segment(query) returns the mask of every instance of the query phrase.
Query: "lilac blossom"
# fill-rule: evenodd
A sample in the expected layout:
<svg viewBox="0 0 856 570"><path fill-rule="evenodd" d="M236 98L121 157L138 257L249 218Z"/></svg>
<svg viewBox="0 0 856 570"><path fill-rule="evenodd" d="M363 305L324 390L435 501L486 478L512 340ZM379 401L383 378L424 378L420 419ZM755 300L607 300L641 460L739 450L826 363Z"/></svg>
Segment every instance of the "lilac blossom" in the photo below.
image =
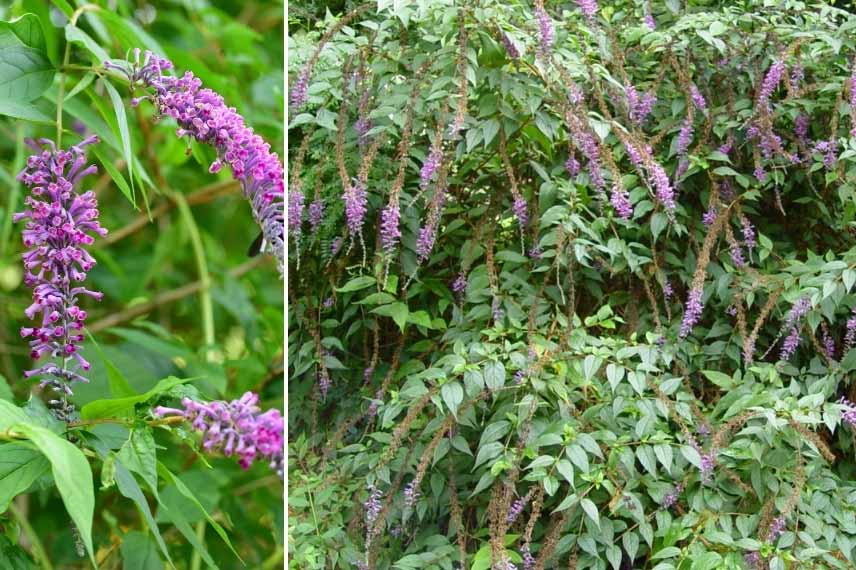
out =
<svg viewBox="0 0 856 570"><path fill-rule="evenodd" d="M210 89L202 88L202 82L189 71L180 77L166 75L173 67L172 62L147 51L141 63L139 49L135 49L131 69L107 61L105 67L119 71L128 77L132 88L139 84L154 90L154 94L132 99L132 105L137 105L143 99L151 99L160 114L174 118L179 127L176 133L179 137L189 136L216 149L218 158L209 166L210 173L217 173L225 163L231 167L233 177L241 183L244 196L250 201L254 218L262 230L266 243L270 245L281 274L284 270L284 168L276 153L271 152L270 146L246 124L244 118L232 107L227 106L222 96ZM296 108L305 102L309 71L308 66L300 75L292 91L292 102Z"/></svg>
<svg viewBox="0 0 856 570"><path fill-rule="evenodd" d="M689 293L685 311L679 333L679 338L683 339L690 333L699 320L703 310L702 293L701 288L693 288Z"/></svg>
<svg viewBox="0 0 856 570"><path fill-rule="evenodd" d="M526 496L516 499L512 504L509 509L507 516L506 521L508 525L512 525L517 519L523 511L528 501Z"/></svg>
<svg viewBox="0 0 856 570"><path fill-rule="evenodd" d="M832 138L826 141L819 141L815 144L814 151L824 155L823 162L826 169L829 170L833 169L837 160L837 144L836 139Z"/></svg>
<svg viewBox="0 0 856 570"><path fill-rule="evenodd" d="M537 3L535 9L535 16L538 22L539 34L539 47L538 52L541 57L546 60L550 58L555 38L555 34L553 24L551 19L541 3Z"/></svg>
<svg viewBox="0 0 856 570"><path fill-rule="evenodd" d="M836 352L835 340L831 337L827 331L824 331L822 336L823 348L825 353L830 359L834 360Z"/></svg>
<svg viewBox="0 0 856 570"><path fill-rule="evenodd" d="M578 5L585 17L589 22L589 23L593 23L598 10L598 5L596 0L576 0L577 5Z"/></svg>
<svg viewBox="0 0 856 570"><path fill-rule="evenodd" d="M758 97L759 103L768 107L769 100L775 90L783 78L786 68L783 60L777 60L769 68L761 86Z"/></svg>
<svg viewBox="0 0 856 570"><path fill-rule="evenodd" d="M405 507L413 507L418 499L420 495L419 490L416 485L416 480L414 479L407 484L403 492L405 500Z"/></svg>
<svg viewBox="0 0 856 570"><path fill-rule="evenodd" d="M565 163L565 168L569 175L575 177L579 173L580 169L580 164L578 160L572 155L570 155Z"/></svg>
<svg viewBox="0 0 856 570"><path fill-rule="evenodd" d="M808 131L810 124L810 120L808 115L800 113L796 118L794 122L794 131L799 141L804 144L807 144L808 140Z"/></svg>
<svg viewBox="0 0 856 570"><path fill-rule="evenodd" d="M700 112L705 112L707 108L707 104L705 99L703 95L695 84L691 84L690 89L690 93L691 99L693 103Z"/></svg>
<svg viewBox="0 0 856 570"><path fill-rule="evenodd" d="M653 184L656 190L656 195L659 201L663 204L669 212L674 211L676 205L674 191L668 176L661 165L652 161L649 171Z"/></svg>
<svg viewBox="0 0 856 570"><path fill-rule="evenodd" d="M756 238L756 233L750 220L745 216L741 216L742 232L744 245L751 251L757 245Z"/></svg>
<svg viewBox="0 0 856 570"><path fill-rule="evenodd" d="M737 309L736 305L732 304L727 307L725 311L727 315L734 317L737 313Z"/></svg>
<svg viewBox="0 0 856 570"><path fill-rule="evenodd" d="M523 570L534 570L536 563L536 558L532 555L528 542L521 547L521 556L523 564Z"/></svg>
<svg viewBox="0 0 856 570"><path fill-rule="evenodd" d="M467 279L465 274L463 271L458 274L452 285L452 291L457 295L462 295L466 289L467 285Z"/></svg>
<svg viewBox="0 0 856 570"><path fill-rule="evenodd" d="M610 201L618 216L624 220L629 220L633 213L633 209L626 191L617 184L613 185Z"/></svg>
<svg viewBox="0 0 856 570"><path fill-rule="evenodd" d="M297 239L299 239L301 232L302 215L304 210L304 202L305 198L302 192L298 190L294 190L288 193L288 224L289 232Z"/></svg>
<svg viewBox="0 0 856 570"><path fill-rule="evenodd" d="M790 328L790 332L783 342L780 354L780 360L788 360L794 353L798 347L801 341L801 337L799 327L795 326Z"/></svg>
<svg viewBox="0 0 856 570"><path fill-rule="evenodd" d="M729 246L729 251L732 263L738 268L744 267L746 263L741 249L739 244L735 242Z"/></svg>
<svg viewBox="0 0 856 570"><path fill-rule="evenodd" d="M320 197L311 203L308 208L308 219L312 233L317 232L318 228L323 220L324 210L324 202Z"/></svg>
<svg viewBox="0 0 856 570"><path fill-rule="evenodd" d="M433 176L439 168L442 158L442 151L438 146L433 146L420 171L420 188L424 190L430 183Z"/></svg>
<svg viewBox="0 0 856 570"><path fill-rule="evenodd" d="M715 451L709 451L711 452L701 454L701 466L700 468L703 481L709 481L712 474L715 468L717 459Z"/></svg>
<svg viewBox="0 0 856 570"><path fill-rule="evenodd" d="M643 164L643 158L641 152L634 145L629 142L625 142L625 147L628 157L630 161L634 166L638 168L642 168Z"/></svg>
<svg viewBox="0 0 856 570"><path fill-rule="evenodd" d="M51 401L58 419L65 420L74 409L65 399L73 393L70 384L76 381L89 382L82 374L90 370L90 364L80 353L80 346L84 339L82 331L88 313L78 305L80 297L87 296L100 301L104 294L84 288L82 283L96 262L84 247L94 243L95 236L103 237L108 233L98 222L99 211L94 191L79 193L77 189L82 179L97 172L95 165L87 166L84 147L98 142L97 136L91 136L66 150L58 149L49 139L26 140L36 152L26 160L26 167L17 175L17 180L30 189L30 195L24 199L25 210L12 216L14 222L27 220L22 232L23 244L28 250L22 256L25 271L24 283L33 290L33 303L23 311L29 320L37 320L38 326L20 328L22 338L31 337L30 345L33 361L48 355L53 361L25 372L24 377L40 376L42 387L49 386L61 394L61 401Z"/></svg>
<svg viewBox="0 0 856 570"><path fill-rule="evenodd" d="M532 259L541 259L543 255L543 252L539 245L535 245L527 251L528 258L529 257Z"/></svg>
<svg viewBox="0 0 856 570"><path fill-rule="evenodd" d="M789 333L782 345L780 356L780 360L788 360L794 353L798 347L801 341L800 328L800 321L811 308L810 298L806 297L802 297L793 305L785 321L784 328L789 329Z"/></svg>
<svg viewBox="0 0 856 570"><path fill-rule="evenodd" d="M789 80L790 88L795 93L799 91L800 84L801 84L804 78L804 69L802 65L798 63L792 68Z"/></svg>
<svg viewBox="0 0 856 570"><path fill-rule="evenodd" d="M398 204L394 204L390 203L381 213L381 219L380 236L382 249L387 253L391 253L395 248L401 236L399 225L400 211Z"/></svg>
<svg viewBox="0 0 856 570"><path fill-rule="evenodd" d="M326 370L322 370L319 376L318 383L319 392L323 401L326 397L332 385L332 381L329 375Z"/></svg>
<svg viewBox="0 0 856 570"><path fill-rule="evenodd" d="M759 163L755 168L753 173L757 180L762 183L766 181L767 176L766 172Z"/></svg>
<svg viewBox="0 0 856 570"><path fill-rule="evenodd" d="M330 244L330 252L331 256L334 256L340 251L344 241L343 238L340 236L333 239Z"/></svg>
<svg viewBox="0 0 856 570"><path fill-rule="evenodd" d="M360 180L356 180L346 188L342 196L345 206L345 213L348 229L352 236L358 236L361 232L367 210L368 202L368 197L365 185Z"/></svg>
<svg viewBox="0 0 856 570"><path fill-rule="evenodd" d="M852 64L850 80L850 96L849 101L851 124L852 125L850 133L851 137L856 137L856 59L855 57Z"/></svg>
<svg viewBox="0 0 856 570"><path fill-rule="evenodd" d="M714 205L710 205L702 217L702 221L705 228L709 228L715 222L717 215L717 210Z"/></svg>
<svg viewBox="0 0 856 570"><path fill-rule="evenodd" d="M645 14L644 18L644 22L647 27L652 31L656 29L656 22L653 16L650 12L649 12Z"/></svg>
<svg viewBox="0 0 856 570"><path fill-rule="evenodd" d="M651 112L657 101L657 97L653 93L647 92L641 95L635 87L629 83L624 84L630 118L638 125L643 124L647 117Z"/></svg>
<svg viewBox="0 0 856 570"><path fill-rule="evenodd" d="M521 385L527 373L523 370L519 370L517 371L516 371L513 377L513 384L515 385ZM509 525L511 521L509 521Z"/></svg>
<svg viewBox="0 0 856 570"><path fill-rule="evenodd" d="M526 199L522 196L518 196L514 198L513 205L513 211L521 228L524 228L527 224L529 220L528 207Z"/></svg>
<svg viewBox="0 0 856 570"><path fill-rule="evenodd" d="M680 495L683 490L683 486L679 483L674 489L665 495L661 503L662 507L667 509L670 508L676 504Z"/></svg>
<svg viewBox="0 0 856 570"><path fill-rule="evenodd" d="M310 74L308 65L304 70L302 70L293 84L291 91L291 105L296 109L301 108L306 102L308 98L308 89Z"/></svg>
<svg viewBox="0 0 856 570"><path fill-rule="evenodd" d="M416 245L416 250L419 261L421 263L428 259L436 241L437 229L436 225L430 223L420 228Z"/></svg>
<svg viewBox="0 0 856 570"><path fill-rule="evenodd" d="M334 298L332 297L328 297L323 301L322 306L325 308L330 308L334 306L335 302Z"/></svg>
<svg viewBox="0 0 856 570"><path fill-rule="evenodd" d="M848 352L853 346L856 339L856 306L851 311L851 316L846 322L846 330L844 342L844 353Z"/></svg>
<svg viewBox="0 0 856 570"><path fill-rule="evenodd" d="M733 143L730 139L718 147L718 151L723 154L727 155L731 152L733 145Z"/></svg>
<svg viewBox="0 0 856 570"><path fill-rule="evenodd" d="M780 516L773 520L768 531L768 541L772 543L776 541L784 532L786 524L784 516Z"/></svg>
<svg viewBox="0 0 856 570"><path fill-rule="evenodd" d="M677 138L676 149L676 154L680 156L685 154L693 139L693 126L692 121L690 121L688 117L683 123Z"/></svg>
<svg viewBox="0 0 856 570"><path fill-rule="evenodd" d="M759 552L754 551L744 553L744 560L749 568L754 570L760 568L762 560Z"/></svg>
<svg viewBox="0 0 856 570"><path fill-rule="evenodd" d="M501 41L509 57L513 60L519 59L520 55L519 51L516 47L508 35L504 31L501 34Z"/></svg>
<svg viewBox="0 0 856 570"><path fill-rule="evenodd" d="M842 413L842 418L844 422L852 428L856 428L856 405L845 397L841 397L839 403L845 408Z"/></svg>
<svg viewBox="0 0 856 570"><path fill-rule="evenodd" d="M365 512L365 520L367 529L371 527L377 519L382 509L382 504L380 500L383 496L383 493L373 485L369 484L368 487L369 496L364 504Z"/></svg>
<svg viewBox="0 0 856 570"><path fill-rule="evenodd" d="M279 409L271 409L263 413L258 406L259 396L251 392L246 392L238 399L230 401L222 401L200 402L187 398L182 399L183 410L158 406L152 412L157 417L182 417L189 422L193 429L202 433L202 446L205 451L211 452L218 450L228 457L235 455L239 457L239 463L243 469L248 469L255 460L268 461L271 468L282 478L283 467L284 421Z"/></svg>
<svg viewBox="0 0 856 570"><path fill-rule="evenodd" d="M360 116L354 124L354 128L358 136L358 146L365 146L369 141L368 134L372 127L372 122L370 118L366 116Z"/></svg>
<svg viewBox="0 0 856 570"><path fill-rule="evenodd" d="M664 297L667 300L671 298L674 293L673 288L671 284L668 279L664 279L662 289Z"/></svg>

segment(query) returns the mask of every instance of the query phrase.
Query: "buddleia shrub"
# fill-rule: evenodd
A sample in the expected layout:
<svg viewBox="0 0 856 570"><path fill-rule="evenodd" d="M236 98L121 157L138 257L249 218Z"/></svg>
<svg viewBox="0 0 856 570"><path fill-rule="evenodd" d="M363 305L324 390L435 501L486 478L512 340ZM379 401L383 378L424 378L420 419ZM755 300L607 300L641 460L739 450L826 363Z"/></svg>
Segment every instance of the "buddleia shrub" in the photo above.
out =
<svg viewBox="0 0 856 570"><path fill-rule="evenodd" d="M596 569L853 568L856 551L853 372L856 367L856 276L853 226L856 171L856 18L828 4L800 2L481 2L377 2L301 22L290 35L288 230L290 534L292 568Z"/></svg>

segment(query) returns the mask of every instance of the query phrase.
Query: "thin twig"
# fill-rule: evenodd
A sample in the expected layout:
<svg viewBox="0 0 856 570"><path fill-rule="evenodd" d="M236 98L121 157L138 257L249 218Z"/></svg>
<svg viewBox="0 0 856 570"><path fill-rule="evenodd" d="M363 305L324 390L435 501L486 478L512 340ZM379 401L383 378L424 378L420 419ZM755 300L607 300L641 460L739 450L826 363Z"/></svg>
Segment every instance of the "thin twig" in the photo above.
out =
<svg viewBox="0 0 856 570"><path fill-rule="evenodd" d="M94 333L117 325L149 312L162 305L174 302L199 292L203 286L202 281L196 281L157 295L151 301L130 307L123 311L108 316L95 322L87 327L90 332ZM237 278L245 274L256 267L268 262L268 257L256 257L230 270L227 275Z"/></svg>

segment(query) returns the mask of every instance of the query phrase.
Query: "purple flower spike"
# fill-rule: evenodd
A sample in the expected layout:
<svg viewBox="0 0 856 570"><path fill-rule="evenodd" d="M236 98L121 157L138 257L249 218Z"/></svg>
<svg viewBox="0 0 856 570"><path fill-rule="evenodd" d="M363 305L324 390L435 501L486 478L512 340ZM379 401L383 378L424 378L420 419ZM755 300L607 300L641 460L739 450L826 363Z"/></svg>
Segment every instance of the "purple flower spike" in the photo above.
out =
<svg viewBox="0 0 856 570"><path fill-rule="evenodd" d="M506 521L509 526L514 523L523 511L526 506L527 502L528 502L526 496L516 499L509 509Z"/></svg>
<svg viewBox="0 0 856 570"><path fill-rule="evenodd" d="M693 328L700 318L703 309L702 296L702 289L692 289L689 294L683 319L680 327L679 336L682 339L689 335Z"/></svg>
<svg viewBox="0 0 856 570"><path fill-rule="evenodd" d="M768 533L768 540L772 543L776 541L784 532L786 524L785 518L782 515L773 520L770 526Z"/></svg>
<svg viewBox="0 0 856 570"><path fill-rule="evenodd" d="M845 407L845 408L842 414L842 420L848 425L852 428L856 429L856 405L845 397L841 397L839 401L840 404Z"/></svg>
<svg viewBox="0 0 856 570"><path fill-rule="evenodd" d="M514 60L518 59L520 55L519 51L506 33L502 31L501 36L501 41L510 59Z"/></svg>
<svg viewBox="0 0 856 570"><path fill-rule="evenodd" d="M552 21L549 15L544 8L542 4L538 3L535 8L535 16L538 24L539 32L539 46L538 50L539 54L543 59L548 60L552 54L552 50L555 39L555 35Z"/></svg>
<svg viewBox="0 0 856 570"><path fill-rule="evenodd" d="M520 196L514 199L513 206L514 215L516 216L519 224L522 228L526 226L529 220L528 207L526 199L524 197Z"/></svg>
<svg viewBox="0 0 856 570"><path fill-rule="evenodd" d="M571 177L574 177L578 175L580 171L580 164L578 160L572 155L570 155L565 163L565 168Z"/></svg>
<svg viewBox="0 0 856 570"><path fill-rule="evenodd" d="M27 210L13 215L13 222L27 220L22 234L24 246L29 249L22 256L25 270L24 283L33 289L33 303L23 311L29 319L39 321L38 326L21 328L21 337L30 337L31 356L35 361L47 355L54 361L23 373L26 378L41 376L41 387L49 386L63 395L62 406L57 408L57 417L64 420L73 409L65 403L65 396L73 395L69 384L76 381L89 382L81 373L90 370L90 365L78 351L84 338L82 332L87 312L78 306L79 296L88 296L100 301L104 294L86 289L82 285L87 273L97 262L83 247L93 244L95 236L105 237L108 233L98 222L99 213L94 192L90 191L80 194L76 189L82 179L97 172L95 165L86 166L85 146L99 142L97 136L90 136L66 151L59 149L49 139L27 140L28 144L38 152L27 159L26 166L16 179L31 189L24 201Z"/></svg>
<svg viewBox="0 0 856 570"><path fill-rule="evenodd" d="M311 203L308 208L308 219L312 233L317 232L318 228L323 220L324 210L324 204L323 200L319 198Z"/></svg>
<svg viewBox="0 0 856 570"><path fill-rule="evenodd" d="M247 470L255 460L266 460L279 477L283 477L283 468L284 420L279 410L272 409L262 413L258 405L258 395L247 391L241 398L231 401L198 402L187 398L182 399L183 409L177 409L158 407L152 411L156 417L173 416L182 417L189 422L193 429L202 433L202 448L208 452L221 451L227 457L238 456L240 466Z"/></svg>
<svg viewBox="0 0 856 570"><path fill-rule="evenodd" d="M644 18L644 22L647 27L652 31L656 29L656 22L652 14L648 13L647 13Z"/></svg>
<svg viewBox="0 0 856 570"><path fill-rule="evenodd" d="M693 103L700 112L705 112L707 108L707 104L704 97L696 85L692 83L690 90L691 99Z"/></svg>
<svg viewBox="0 0 856 570"><path fill-rule="evenodd" d="M424 190L430 183L433 176L439 167L442 159L442 149L433 146L420 171L420 188Z"/></svg>
<svg viewBox="0 0 856 570"><path fill-rule="evenodd" d="M593 23L598 11L598 5L596 0L577 0L577 3L589 23Z"/></svg>
<svg viewBox="0 0 856 570"><path fill-rule="evenodd" d="M682 484L678 484L674 489L665 495L661 503L662 507L666 509L670 508L676 504L683 490Z"/></svg>
<svg viewBox="0 0 856 570"><path fill-rule="evenodd" d="M413 507L418 499L420 495L419 490L416 485L416 480L414 479L407 484L403 492L405 500L405 507Z"/></svg>
<svg viewBox="0 0 856 570"><path fill-rule="evenodd" d="M297 239L299 239L301 232L302 215L304 208L304 194L298 190L295 190L288 193L288 224L289 232Z"/></svg>
<svg viewBox="0 0 856 570"><path fill-rule="evenodd" d="M619 217L624 220L628 220L632 217L633 211L632 205L630 203L628 195L619 185L614 185L612 191L610 201L616 212Z"/></svg>
<svg viewBox="0 0 856 570"><path fill-rule="evenodd" d="M462 295L466 289L467 285L467 279L465 273L461 272L454 281L452 285L452 291L457 295Z"/></svg>
<svg viewBox="0 0 856 570"><path fill-rule="evenodd" d="M254 218L262 230L265 239L277 261L278 270L283 274L285 261L284 226L284 168L276 153L271 152L270 146L248 126L234 107L228 107L222 97L211 89L203 88L201 81L190 72L178 77L166 74L174 67L171 61L146 51L142 62L137 48L130 69L105 61L105 67L118 70L128 76L131 86L142 85L155 91L151 98L159 113L174 118L179 127L176 133L179 137L189 136L216 149L218 157L210 166L209 171L216 174L225 163L231 166L233 177L241 183L245 198L250 201ZM308 68L301 73L292 89L292 103L296 108L305 103L309 77Z"/></svg>
<svg viewBox="0 0 856 570"><path fill-rule="evenodd" d="M387 253L391 253L395 248L401 236L399 225L400 211L398 204L390 204L381 212L381 225L380 232L382 249Z"/></svg>
<svg viewBox="0 0 856 570"><path fill-rule="evenodd" d="M366 502L364 503L366 527L370 528L372 524L376 521L382 509L382 504L380 500L383 496L383 493L373 485L368 485L369 496Z"/></svg>
<svg viewBox="0 0 856 570"><path fill-rule="evenodd" d="M367 211L368 197L366 189L363 183L359 181L355 181L345 191L342 196L345 206L345 212L348 228L353 238L361 233L364 220Z"/></svg>
<svg viewBox="0 0 856 570"><path fill-rule="evenodd" d="M678 135L676 149L676 154L680 156L685 154L693 139L693 123L688 119L686 119L681 128Z"/></svg>
<svg viewBox="0 0 856 570"><path fill-rule="evenodd" d="M760 89L758 98L760 104L767 106L770 98L784 76L786 69L784 62L781 60L777 60L770 67L763 81Z"/></svg>
<svg viewBox="0 0 856 570"><path fill-rule="evenodd" d="M293 84L291 91L291 105L296 109L301 108L306 102L308 98L309 72L309 67L303 70Z"/></svg>
<svg viewBox="0 0 856 570"><path fill-rule="evenodd" d="M703 215L702 217L702 221L705 228L709 228L713 224L715 220L717 215L717 211L715 207L711 205Z"/></svg>

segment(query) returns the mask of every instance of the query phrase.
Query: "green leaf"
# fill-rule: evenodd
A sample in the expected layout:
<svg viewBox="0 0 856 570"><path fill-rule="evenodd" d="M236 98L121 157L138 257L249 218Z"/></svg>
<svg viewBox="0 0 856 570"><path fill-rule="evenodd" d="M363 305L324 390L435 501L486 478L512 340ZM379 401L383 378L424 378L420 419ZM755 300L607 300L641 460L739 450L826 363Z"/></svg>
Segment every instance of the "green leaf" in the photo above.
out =
<svg viewBox="0 0 856 570"><path fill-rule="evenodd" d="M4 400L0 400L0 431L4 431L10 429L11 426L20 423L30 423L30 418L24 410L14 405L12 402Z"/></svg>
<svg viewBox="0 0 856 570"><path fill-rule="evenodd" d="M132 429L131 435L116 455L117 459L131 471L138 474L148 485L156 498L158 494L158 488L157 463L154 439L150 428Z"/></svg>
<svg viewBox="0 0 856 570"><path fill-rule="evenodd" d="M72 99L79 93L88 87L97 76L94 72L87 72L81 80L77 82L73 88L64 96L63 101L66 102Z"/></svg>
<svg viewBox="0 0 856 570"><path fill-rule="evenodd" d="M122 47L126 50L137 48L144 48L161 55L165 55L165 50L156 40L130 18L123 18L119 14L102 8L95 12L97 16L105 22L107 28L114 37L119 40Z"/></svg>
<svg viewBox="0 0 856 570"><path fill-rule="evenodd" d="M34 14L29 13L7 22L0 20L0 48L18 45L22 45L43 53L47 53L46 43L42 27L38 17Z"/></svg>
<svg viewBox="0 0 856 570"><path fill-rule="evenodd" d="M55 482L68 512L78 529L80 536L86 547L93 565L97 567L92 542L92 525L94 506L94 492L91 468L84 454L73 444L45 428L27 423L20 423L13 426L14 430L26 436L49 460Z"/></svg>
<svg viewBox="0 0 856 570"><path fill-rule="evenodd" d="M103 167L118 187L122 193L135 208L137 208L134 193L122 175L102 150L96 145L92 147L94 153Z"/></svg>
<svg viewBox="0 0 856 570"><path fill-rule="evenodd" d="M128 397L96 400L85 405L81 410L81 418L86 420L109 417L115 417L116 415L133 408L137 404L142 403L158 395L166 392L176 386L198 379L199 378L187 378L181 379L171 376L170 377L160 380L152 389L141 395Z"/></svg>
<svg viewBox="0 0 856 570"><path fill-rule="evenodd" d="M151 540L148 535L138 531L130 531L122 537L120 548L123 562L123 570L161 570L165 567L158 554L156 546Z"/></svg>
<svg viewBox="0 0 856 570"><path fill-rule="evenodd" d="M162 463L158 462L157 466L158 472L165 481L170 482L175 485L177 489L182 495L193 503L204 515L207 521L230 549L241 563L245 563L233 546L227 534L220 524L215 521L189 488L184 483L179 477L168 470Z"/></svg>
<svg viewBox="0 0 856 570"><path fill-rule="evenodd" d="M74 10L70 4L65 0L51 0L54 5L69 19L73 16Z"/></svg>
<svg viewBox="0 0 856 570"><path fill-rule="evenodd" d="M104 85L109 95L114 108L125 160L129 175L132 197L134 192L133 162L134 158L131 146L131 140L125 107L121 97L118 92L109 81L104 81Z"/></svg>
<svg viewBox="0 0 856 570"><path fill-rule="evenodd" d="M734 382L731 377L721 372L709 370L703 370L702 374L714 384L724 389L728 390L734 387Z"/></svg>
<svg viewBox="0 0 856 570"><path fill-rule="evenodd" d="M371 312L379 315L391 317L398 326L402 332L405 327L409 313L407 305L401 302L397 302L381 306L374 309Z"/></svg>
<svg viewBox="0 0 856 570"><path fill-rule="evenodd" d="M170 564L174 568L166 545L161 535L156 522L152 514L147 500L141 489L131 473L119 461L115 461L115 479L120 493L125 497L130 499L136 503L143 515L149 528L153 533L158 544ZM99 454L103 455L104 450L99 448Z"/></svg>
<svg viewBox="0 0 856 570"><path fill-rule="evenodd" d="M581 505L584 511L588 516L594 522L599 529L600 525L599 515L597 507L594 502L587 498L583 498L581 501Z"/></svg>
<svg viewBox="0 0 856 570"><path fill-rule="evenodd" d="M65 28L66 40L70 43L75 43L83 46L93 57L93 63L100 66L106 61L110 59L109 54L100 46L85 32L79 28L69 23Z"/></svg>
<svg viewBox="0 0 856 570"><path fill-rule="evenodd" d="M21 45L0 48L0 99L9 100L17 102L28 102L39 97L52 84L55 70L45 54L35 49Z"/></svg>
<svg viewBox="0 0 856 570"><path fill-rule="evenodd" d="M125 377L105 354L90 332L87 329L87 334L99 357L104 365L107 372L108 379L111 395L118 398L138 395L137 393L130 385Z"/></svg>
<svg viewBox="0 0 856 570"><path fill-rule="evenodd" d="M360 276L351 280L342 287L335 289L341 293L355 291L366 288L376 283L376 279L371 276Z"/></svg>
<svg viewBox="0 0 856 570"><path fill-rule="evenodd" d="M19 494L24 492L43 474L48 470L50 464L43 454L31 448L26 444L17 442L0 445L0 513L5 512L13 499Z"/></svg>
<svg viewBox="0 0 856 570"><path fill-rule="evenodd" d="M457 417L457 410L459 406L463 401L464 395L464 391L460 383L456 381L452 381L443 385L441 389L441 395L444 401L454 416Z"/></svg>
<svg viewBox="0 0 856 570"><path fill-rule="evenodd" d="M5 377L0 373L0 400L5 400L9 402L13 402L13 394Z"/></svg>
<svg viewBox="0 0 856 570"><path fill-rule="evenodd" d="M30 103L4 99L0 99L0 115L16 118L38 123L54 124L54 120L46 115L36 107Z"/></svg>

